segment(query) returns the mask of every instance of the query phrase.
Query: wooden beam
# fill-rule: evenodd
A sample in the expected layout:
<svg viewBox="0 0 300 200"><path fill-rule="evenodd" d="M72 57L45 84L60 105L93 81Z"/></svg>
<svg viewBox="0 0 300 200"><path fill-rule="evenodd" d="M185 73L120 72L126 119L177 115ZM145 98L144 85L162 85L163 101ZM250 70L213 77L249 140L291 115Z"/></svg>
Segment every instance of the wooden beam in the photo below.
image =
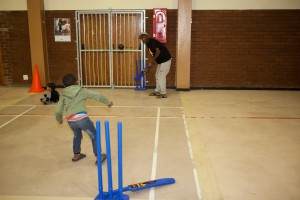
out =
<svg viewBox="0 0 300 200"><path fill-rule="evenodd" d="M192 0L178 0L178 31L177 40L176 67L177 65L176 74L176 86L177 90L189 90L190 88L190 68L191 46L191 30Z"/></svg>
<svg viewBox="0 0 300 200"><path fill-rule="evenodd" d="M30 45L31 54L32 70L33 70L35 65L39 66L38 67L40 77L42 85L45 87L48 81L48 71L46 45L45 24L44 17L45 19L44 12L44 1L42 0L27 0L28 14L29 31Z"/></svg>

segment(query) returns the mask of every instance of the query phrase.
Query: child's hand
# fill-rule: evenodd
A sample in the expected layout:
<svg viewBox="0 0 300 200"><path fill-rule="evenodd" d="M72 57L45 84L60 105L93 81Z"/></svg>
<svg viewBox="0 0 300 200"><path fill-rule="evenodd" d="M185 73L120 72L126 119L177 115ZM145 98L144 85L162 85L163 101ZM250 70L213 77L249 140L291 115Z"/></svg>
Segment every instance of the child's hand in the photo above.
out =
<svg viewBox="0 0 300 200"><path fill-rule="evenodd" d="M110 108L113 106L113 102L111 102L107 105L109 109Z"/></svg>

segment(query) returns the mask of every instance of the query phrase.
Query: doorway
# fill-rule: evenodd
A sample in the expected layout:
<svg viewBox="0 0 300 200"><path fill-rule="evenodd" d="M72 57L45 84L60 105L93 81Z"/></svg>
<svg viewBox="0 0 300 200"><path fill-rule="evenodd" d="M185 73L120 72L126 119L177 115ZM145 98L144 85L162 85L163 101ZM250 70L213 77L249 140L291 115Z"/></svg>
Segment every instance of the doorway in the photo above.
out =
<svg viewBox="0 0 300 200"><path fill-rule="evenodd" d="M76 14L77 21L76 26L77 41L78 75L80 85L86 87L107 87L112 88L131 87L135 86L134 78L137 73L144 64L145 56L144 46L138 38L139 34L145 30L145 11L137 10L99 10L97 11L77 11Z"/></svg>

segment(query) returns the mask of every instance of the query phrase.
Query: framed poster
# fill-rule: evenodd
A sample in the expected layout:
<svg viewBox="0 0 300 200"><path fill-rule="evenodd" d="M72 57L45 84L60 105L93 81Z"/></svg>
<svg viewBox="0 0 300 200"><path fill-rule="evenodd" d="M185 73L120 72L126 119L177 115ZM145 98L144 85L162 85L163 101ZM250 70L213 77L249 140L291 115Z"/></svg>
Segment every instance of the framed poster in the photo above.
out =
<svg viewBox="0 0 300 200"><path fill-rule="evenodd" d="M54 28L55 42L71 42L71 29L70 18L54 18Z"/></svg>

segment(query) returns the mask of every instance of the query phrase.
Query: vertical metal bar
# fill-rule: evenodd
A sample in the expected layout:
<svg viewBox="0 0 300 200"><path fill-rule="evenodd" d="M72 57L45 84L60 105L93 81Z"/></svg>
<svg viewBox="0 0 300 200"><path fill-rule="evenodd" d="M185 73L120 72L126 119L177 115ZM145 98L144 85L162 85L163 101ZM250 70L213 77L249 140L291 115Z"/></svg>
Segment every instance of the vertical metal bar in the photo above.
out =
<svg viewBox="0 0 300 200"><path fill-rule="evenodd" d="M120 84L122 87L123 79L123 73L124 75L123 70L123 64L122 59L123 55L121 53L120 56L120 80L121 84ZM120 24L119 31L120 35L119 35L121 39L122 33L121 35L122 31L121 33L122 30L122 26L121 24L122 22L122 17L123 17L120 13ZM125 34L124 32L123 34Z"/></svg>
<svg viewBox="0 0 300 200"><path fill-rule="evenodd" d="M130 51L128 51L128 55L125 57L128 57L127 67L128 75L128 81L127 86L130 86L131 84L131 72L130 74L131 69L130 65L131 61L131 56L132 52ZM128 27L129 37L128 42L128 46L129 48L132 42L132 37L131 33L132 35L131 24L131 15L133 14L128 14L128 23L127 21Z"/></svg>
<svg viewBox="0 0 300 200"><path fill-rule="evenodd" d="M121 73L122 75L122 70L121 59L120 61L121 54L118 53L118 72L120 75ZM121 15L119 21L117 28L117 33L118 31L117 36L119 38L121 34L121 26L120 28L121 24ZM118 82L121 81L121 75L120 76L120 77L118 76L117 78ZM118 86L120 86L120 83L118 83Z"/></svg>
<svg viewBox="0 0 300 200"><path fill-rule="evenodd" d="M110 54L109 55L110 61L109 59L110 63L110 70L109 68L110 76L110 84L112 88L114 88L113 77L113 72L114 74L113 67L114 63L113 62L113 48L112 33L111 29L112 31L112 11L110 11L110 15L108 19L109 21L109 25L108 23L109 28L108 32L109 32L110 50Z"/></svg>
<svg viewBox="0 0 300 200"><path fill-rule="evenodd" d="M140 64L142 57L141 58L141 54L142 56L141 51L143 51L144 44L140 41L142 40L137 40L136 43L139 48L140 46L140 51L138 51L137 55L136 53L136 58L138 61L138 72L140 69ZM140 23L136 28L136 32L138 33L144 30L141 30L142 21L140 20L142 20L140 16L138 14L137 17L139 17L139 21Z"/></svg>
<svg viewBox="0 0 300 200"><path fill-rule="evenodd" d="M80 15L77 11L76 14L76 31L77 29L76 33L77 49L77 61L78 77L79 85L82 85L82 68L81 59L82 61L81 56L81 29L80 24L81 26L80 21Z"/></svg>
<svg viewBox="0 0 300 200"><path fill-rule="evenodd" d="M107 55L105 54L107 54L105 50L104 53L105 51L104 58L104 83L107 84L107 76L106 78L107 74L106 70L107 66L106 64L107 62L107 58L106 60ZM106 35L106 15L104 15L104 26L103 30L104 29L103 31L105 37ZM105 38L104 41L104 48L106 51L107 46ZM109 47L110 49L110 46Z"/></svg>
<svg viewBox="0 0 300 200"><path fill-rule="evenodd" d="M134 66L135 61L136 59L135 60L136 54L139 52L133 52L132 55L133 53L132 58L132 65ZM132 44L133 46L133 50L138 50L138 46L136 46L136 41L137 43L136 39ZM132 28L133 27L134 27L133 25L137 26L135 25L137 24L133 23L133 22L137 20L133 20L137 18L133 16L131 17L133 17L132 22ZM134 71L134 67L132 67L132 78L135 76ZM133 33L136 34L135 30L134 29Z"/></svg>
<svg viewBox="0 0 300 200"><path fill-rule="evenodd" d="M86 49L87 49L86 34L86 27L85 18L85 14L83 14L83 21L84 35L83 33L84 37L83 35L84 39L84 51L85 49L84 54L84 65L83 69L84 67L85 77L85 81L84 79L85 85L87 80L87 75L86 71L88 70L86 70L87 64L87 57L86 53L87 55ZM83 82L82 83L83 85Z"/></svg>
<svg viewBox="0 0 300 200"><path fill-rule="evenodd" d="M125 85L124 83L125 87L127 84L126 80L128 79L126 79L127 75L127 69L126 65L127 67L125 60L125 55L126 51L124 51L123 54L124 71L124 81ZM127 36L126 27L126 14L124 14L124 35L123 33L124 39L124 45L126 42L126 34ZM124 46L126 46L125 44Z"/></svg>
<svg viewBox="0 0 300 200"><path fill-rule="evenodd" d="M122 69L123 73L121 74L122 76L122 86L126 84L126 77L125 79L126 75L126 69L125 67L126 65L124 61L125 57L125 51L123 51L122 54L121 63L122 61ZM126 43L125 39L126 31L125 27L126 25L126 17L125 12L122 16L123 20L123 32L122 37L123 35L123 40L124 44Z"/></svg>
<svg viewBox="0 0 300 200"><path fill-rule="evenodd" d="M141 54L143 56L141 56L143 63L143 67L147 66L146 65L145 54L145 45L144 43ZM145 19L144 15L145 17L145 10L143 13L143 18L141 13L141 18L140 16L142 24L141 26L143 29L144 32L145 30L146 24ZM143 88L144 86L145 80L143 80Z"/></svg>
<svg viewBox="0 0 300 200"><path fill-rule="evenodd" d="M92 26L91 30L92 34L91 32L92 36L91 34L92 42L91 40L92 44L92 52L91 50L92 58L92 73L94 73L90 76L92 77L91 81L91 85L94 85L95 87L95 61L94 61L95 59L94 54L95 56L94 39L94 14L91 14L91 26Z"/></svg>
<svg viewBox="0 0 300 200"><path fill-rule="evenodd" d="M131 74L133 75L130 80L132 81L134 76L134 63L133 65L134 61L134 55L137 53L132 52L131 55L131 64L132 62L131 70L132 68ZM134 27L134 22L133 24L134 19L134 15L132 15L132 21L131 22L132 26L130 27ZM132 42L133 47L135 47L134 42ZM134 38L134 37L131 33L131 37ZM135 50L135 48L132 49Z"/></svg>
<svg viewBox="0 0 300 200"><path fill-rule="evenodd" d="M97 82L97 86L99 86L99 61L98 57L99 53L98 36L98 16L100 14L97 14L96 16L95 14L95 19L96 31L95 29L96 35L96 39L95 37L96 41L96 51L97 49L96 54L96 72Z"/></svg>
<svg viewBox="0 0 300 200"><path fill-rule="evenodd" d="M115 65L116 72L115 70L116 74L116 79L118 80L115 80L117 86L119 86L119 70L118 70L120 65L119 62L119 53L117 50L115 54L114 54L116 62L116 67ZM118 48L118 37L120 33L119 29L118 28L118 15L116 12L115 17L115 33L116 41L115 39L116 45L116 51Z"/></svg>
<svg viewBox="0 0 300 200"><path fill-rule="evenodd" d="M91 15L90 13L87 17L87 23L88 39L87 37L88 41L88 45L89 43L88 48L89 48L88 51L89 49L88 54L88 70L89 68L88 73L89 73L88 76L88 80L86 85L89 86L91 85L91 50L90 52L91 48L90 29L90 19Z"/></svg>
<svg viewBox="0 0 300 200"><path fill-rule="evenodd" d="M101 76L100 74L101 80L101 85L105 85L103 83L104 79L103 74L103 54L106 52L102 51L100 53L100 70ZM102 43L103 45L102 34L102 14L100 14L99 16L100 20L99 18L100 24L100 48L98 49L103 50L103 46Z"/></svg>

